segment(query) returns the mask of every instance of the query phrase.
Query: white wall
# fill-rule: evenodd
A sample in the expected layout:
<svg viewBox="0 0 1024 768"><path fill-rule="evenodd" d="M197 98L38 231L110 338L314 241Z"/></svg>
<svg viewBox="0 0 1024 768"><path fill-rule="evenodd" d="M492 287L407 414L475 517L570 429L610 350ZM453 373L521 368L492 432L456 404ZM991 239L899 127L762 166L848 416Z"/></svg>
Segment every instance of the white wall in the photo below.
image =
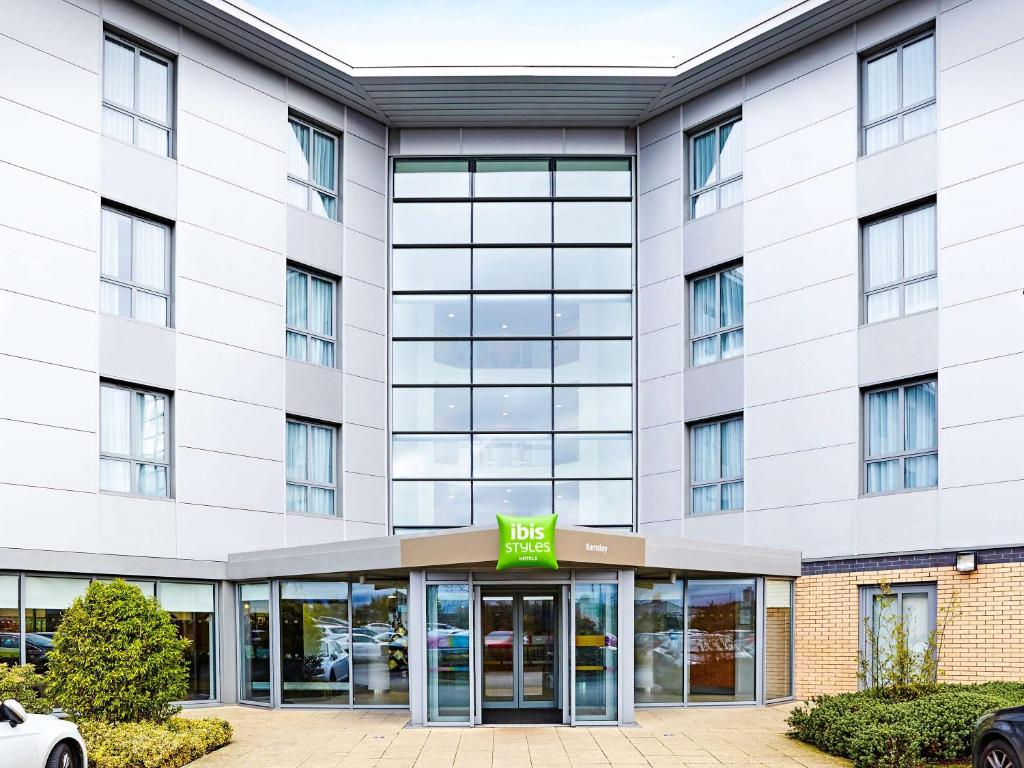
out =
<svg viewBox="0 0 1024 768"><path fill-rule="evenodd" d="M385 533L386 307L384 127L126 1L108 0L100 4L47 1L9 4L0 51L0 115L10 130L0 152L0 327L21 330L0 334L0 497L5 546L220 560L232 552ZM336 226L342 317L339 334L341 439L338 520L284 514L284 444L285 440L284 285L287 254L285 135L290 108L321 122L342 135L342 219ZM99 215L102 198L171 220L174 228L172 353L157 366L145 365L146 349L111 349L110 328L119 329L117 339L145 338L153 329L98 316ZM130 383L160 385L173 391L173 500L129 498L98 493L98 383L114 369ZM175 159L165 160L99 136L102 31L104 23L172 55L176 66Z"/></svg>

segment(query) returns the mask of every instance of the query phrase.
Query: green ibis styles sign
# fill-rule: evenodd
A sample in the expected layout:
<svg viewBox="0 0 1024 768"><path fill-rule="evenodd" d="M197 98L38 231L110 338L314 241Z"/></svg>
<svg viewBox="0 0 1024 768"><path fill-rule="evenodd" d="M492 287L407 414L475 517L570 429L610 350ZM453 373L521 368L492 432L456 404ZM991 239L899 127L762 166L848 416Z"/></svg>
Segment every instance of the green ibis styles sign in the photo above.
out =
<svg viewBox="0 0 1024 768"><path fill-rule="evenodd" d="M499 537L499 552L496 569L501 570L518 567L532 567L552 569L558 569L555 550L555 527L557 519L555 514L530 517L516 517L498 514L497 518Z"/></svg>

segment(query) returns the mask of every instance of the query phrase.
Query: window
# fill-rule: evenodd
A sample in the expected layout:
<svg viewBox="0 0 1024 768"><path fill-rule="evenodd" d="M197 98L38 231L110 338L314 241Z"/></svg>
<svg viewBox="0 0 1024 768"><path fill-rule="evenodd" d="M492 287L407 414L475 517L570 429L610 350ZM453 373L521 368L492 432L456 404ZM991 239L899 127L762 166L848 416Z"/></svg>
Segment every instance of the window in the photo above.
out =
<svg viewBox="0 0 1024 768"><path fill-rule="evenodd" d="M865 398L865 490L869 495L937 486L938 463L937 458L937 381L931 380L899 385L892 385L867 392Z"/></svg>
<svg viewBox="0 0 1024 768"><path fill-rule="evenodd" d="M172 65L170 59L109 34L104 37L103 66L103 94L102 125L104 135L130 143L163 156L171 156L172 104Z"/></svg>
<svg viewBox="0 0 1024 768"><path fill-rule="evenodd" d="M920 661L928 651L931 637L936 627L936 584L900 584L882 588L878 586L861 586L860 631L861 656L865 660L868 678L865 682L870 685L881 675L886 678L892 670L886 668L892 665L891 655L902 625L910 652Z"/></svg>
<svg viewBox="0 0 1024 768"><path fill-rule="evenodd" d="M901 43L866 59L863 64L863 100L864 154L877 152L934 131L936 110L934 34L930 32Z"/></svg>
<svg viewBox="0 0 1024 768"><path fill-rule="evenodd" d="M335 366L335 282L289 266L286 277L286 351L289 358L328 367Z"/></svg>
<svg viewBox="0 0 1024 768"><path fill-rule="evenodd" d="M286 493L287 499L286 507L288 513L302 513L325 516L335 516L335 456L336 428L329 426L290 420L287 423Z"/></svg>
<svg viewBox="0 0 1024 768"><path fill-rule="evenodd" d="M738 511L743 509L744 501L743 475L744 471L743 424L742 417L696 425L691 428L691 515L712 514L721 511Z"/></svg>
<svg viewBox="0 0 1024 768"><path fill-rule="evenodd" d="M168 395L104 382L100 388L100 487L101 491L167 498L170 494L170 456L169 441L170 405Z"/></svg>
<svg viewBox="0 0 1024 768"><path fill-rule="evenodd" d="M394 160L392 220L394 246L392 256L392 524L397 532L492 523L496 514L559 514L567 524L629 527L633 519L633 296L631 162L623 158L403 158Z"/></svg>
<svg viewBox="0 0 1024 768"><path fill-rule="evenodd" d="M741 203L743 198L742 179L742 159L743 151L742 118L735 118L693 136L691 140L691 182L690 217L695 219Z"/></svg>
<svg viewBox="0 0 1024 768"><path fill-rule="evenodd" d="M101 312L163 326L169 325L170 295L170 231L167 226L104 207L101 213Z"/></svg>
<svg viewBox="0 0 1024 768"><path fill-rule="evenodd" d="M289 119L287 139L288 149L288 203L328 219L337 219L337 138L293 117Z"/></svg>
<svg viewBox="0 0 1024 768"><path fill-rule="evenodd" d="M865 321L871 323L933 309L937 307L936 248L936 205L930 204L915 210L871 222L865 226L863 238L864 260Z"/></svg>
<svg viewBox="0 0 1024 768"><path fill-rule="evenodd" d="M691 281L691 365L698 366L730 358L743 354L743 269L741 265L726 270Z"/></svg>

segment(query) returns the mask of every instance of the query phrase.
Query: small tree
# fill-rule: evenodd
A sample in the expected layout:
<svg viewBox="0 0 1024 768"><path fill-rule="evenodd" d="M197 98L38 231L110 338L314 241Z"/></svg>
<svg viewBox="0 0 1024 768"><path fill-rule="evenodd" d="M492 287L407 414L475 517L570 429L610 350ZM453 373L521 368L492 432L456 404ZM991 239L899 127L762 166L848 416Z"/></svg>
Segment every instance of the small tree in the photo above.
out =
<svg viewBox="0 0 1024 768"><path fill-rule="evenodd" d="M29 713L49 714L52 710L51 704L42 694L45 684L45 678L37 673L31 664L16 666L10 666L0 663L0 701L10 698L17 700Z"/></svg>
<svg viewBox="0 0 1024 768"><path fill-rule="evenodd" d="M913 697L935 685L940 675L939 659L946 628L952 616L956 614L959 604L958 593L954 592L948 604L940 609L940 620L936 629L930 632L923 649L917 651L911 644L911 628L905 616L896 611L885 612L880 616L877 628L873 626L870 616L864 619L864 647L859 662L858 677L865 686L895 698ZM884 583L878 587L882 601L890 600L896 605L896 597L889 585Z"/></svg>
<svg viewBox="0 0 1024 768"><path fill-rule="evenodd" d="M189 642L180 637L168 613L152 597L146 598L139 588L119 579L109 583L93 582L82 597L77 598L65 614L54 636L54 646L50 654L47 691L55 704L73 717L113 722L164 721L180 710L172 704L187 696L187 664L184 654Z"/></svg>

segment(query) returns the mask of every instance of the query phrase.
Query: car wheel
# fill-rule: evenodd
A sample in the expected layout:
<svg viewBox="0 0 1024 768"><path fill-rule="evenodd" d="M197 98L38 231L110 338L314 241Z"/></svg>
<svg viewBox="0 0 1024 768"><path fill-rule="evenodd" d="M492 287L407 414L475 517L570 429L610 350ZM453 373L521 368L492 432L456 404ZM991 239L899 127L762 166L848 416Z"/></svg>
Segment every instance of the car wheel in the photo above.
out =
<svg viewBox="0 0 1024 768"><path fill-rule="evenodd" d="M1007 742L1001 739L996 739L989 742L983 749L981 754L980 765L984 768L1021 768L1020 763L1014 750Z"/></svg>
<svg viewBox="0 0 1024 768"><path fill-rule="evenodd" d="M77 768L77 759L75 753L69 745L65 743L60 743L51 752L47 760L45 768Z"/></svg>

